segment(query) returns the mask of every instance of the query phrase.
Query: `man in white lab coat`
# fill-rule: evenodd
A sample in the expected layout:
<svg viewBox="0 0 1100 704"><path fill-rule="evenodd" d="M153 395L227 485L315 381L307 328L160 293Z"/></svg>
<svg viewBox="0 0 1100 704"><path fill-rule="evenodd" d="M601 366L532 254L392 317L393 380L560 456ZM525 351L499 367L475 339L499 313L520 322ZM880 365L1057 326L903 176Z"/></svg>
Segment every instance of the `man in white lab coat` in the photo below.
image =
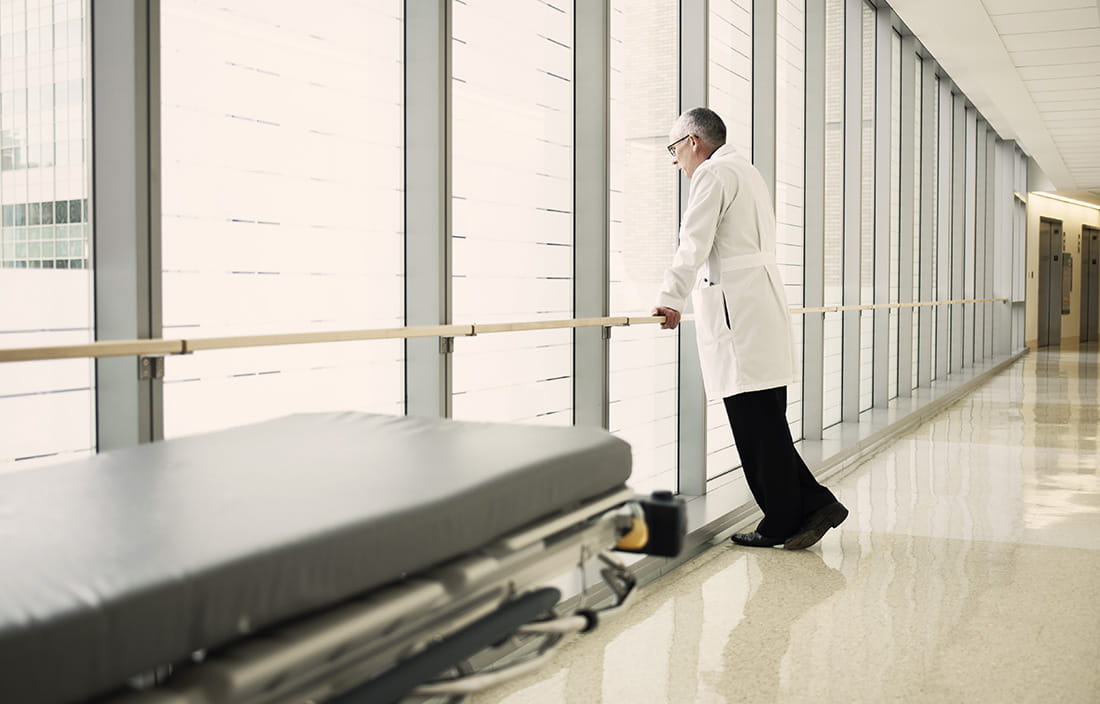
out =
<svg viewBox="0 0 1100 704"><path fill-rule="evenodd" d="M690 181L690 191L679 234L679 244L672 264L666 271L653 315L664 315L663 329L676 329L689 291L694 303L697 341L705 389L710 399L723 399L750 490L765 515L753 532L735 534L731 540L738 545L800 549L816 544L829 528L838 526L849 513L832 493L816 481L795 449L786 419L786 385L798 379L788 309L775 258L775 220L771 194L762 176L748 160L725 143L726 127L716 112L697 107L682 114L671 129L669 149L674 163Z"/></svg>

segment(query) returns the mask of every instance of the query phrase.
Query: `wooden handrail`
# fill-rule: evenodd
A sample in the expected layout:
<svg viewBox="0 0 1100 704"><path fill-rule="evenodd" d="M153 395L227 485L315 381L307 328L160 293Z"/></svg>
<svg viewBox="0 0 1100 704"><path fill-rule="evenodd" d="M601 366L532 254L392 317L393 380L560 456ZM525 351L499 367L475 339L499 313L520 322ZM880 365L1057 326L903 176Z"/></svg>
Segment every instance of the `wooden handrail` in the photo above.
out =
<svg viewBox="0 0 1100 704"><path fill-rule="evenodd" d="M465 337L504 332L595 327L616 327L663 323L665 316L617 316L610 317L475 324L421 326L375 329L182 339L178 340L161 339L105 341L74 345L0 349L0 363L9 362L144 355L171 355L190 354L194 351L385 339L402 339L426 337ZM792 308L791 314L823 313L993 302L1008 302L1006 298L987 298L928 302ZM684 320L692 320L694 316L684 316Z"/></svg>

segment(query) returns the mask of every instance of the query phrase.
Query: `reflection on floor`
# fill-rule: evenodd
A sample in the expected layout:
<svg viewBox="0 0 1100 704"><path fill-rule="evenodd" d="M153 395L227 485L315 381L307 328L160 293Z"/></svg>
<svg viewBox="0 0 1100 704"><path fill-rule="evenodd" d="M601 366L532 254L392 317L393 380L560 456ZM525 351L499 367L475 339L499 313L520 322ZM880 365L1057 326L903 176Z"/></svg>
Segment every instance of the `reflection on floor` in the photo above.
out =
<svg viewBox="0 0 1100 704"><path fill-rule="evenodd" d="M848 521L808 552L718 546L646 588L627 616L569 642L552 663L524 679L470 699L471 704L690 702L1100 702L1100 356L1093 346L1076 350L1035 351L920 428L894 442L832 486L852 512Z"/></svg>

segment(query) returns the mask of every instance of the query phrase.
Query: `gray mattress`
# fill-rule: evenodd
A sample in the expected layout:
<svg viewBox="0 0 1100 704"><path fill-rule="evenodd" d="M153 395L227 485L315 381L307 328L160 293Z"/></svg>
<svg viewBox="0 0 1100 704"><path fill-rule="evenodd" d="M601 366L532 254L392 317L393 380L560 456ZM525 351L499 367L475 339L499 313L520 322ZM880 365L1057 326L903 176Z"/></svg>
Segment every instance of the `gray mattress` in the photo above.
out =
<svg viewBox="0 0 1100 704"><path fill-rule="evenodd" d="M622 486L630 474L629 445L599 429L471 423L353 413L297 415L232 429L99 454L86 460L0 475L0 701L26 703L72 701L116 686L129 676L293 616L303 614L461 555L521 526Z"/></svg>

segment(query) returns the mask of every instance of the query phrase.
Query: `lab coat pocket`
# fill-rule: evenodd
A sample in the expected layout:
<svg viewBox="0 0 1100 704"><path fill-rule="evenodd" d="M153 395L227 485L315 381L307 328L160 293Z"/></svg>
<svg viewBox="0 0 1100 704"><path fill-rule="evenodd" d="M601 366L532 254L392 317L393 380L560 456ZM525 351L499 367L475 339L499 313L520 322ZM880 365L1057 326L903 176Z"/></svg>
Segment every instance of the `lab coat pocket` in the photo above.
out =
<svg viewBox="0 0 1100 704"><path fill-rule="evenodd" d="M731 337L727 304L722 285L703 286L694 292L695 318L698 338L701 343L714 343L726 341Z"/></svg>
<svg viewBox="0 0 1100 704"><path fill-rule="evenodd" d="M697 346L704 385L708 399L717 400L737 393L739 387L733 335L729 326L728 296L721 286L710 286L694 291Z"/></svg>

